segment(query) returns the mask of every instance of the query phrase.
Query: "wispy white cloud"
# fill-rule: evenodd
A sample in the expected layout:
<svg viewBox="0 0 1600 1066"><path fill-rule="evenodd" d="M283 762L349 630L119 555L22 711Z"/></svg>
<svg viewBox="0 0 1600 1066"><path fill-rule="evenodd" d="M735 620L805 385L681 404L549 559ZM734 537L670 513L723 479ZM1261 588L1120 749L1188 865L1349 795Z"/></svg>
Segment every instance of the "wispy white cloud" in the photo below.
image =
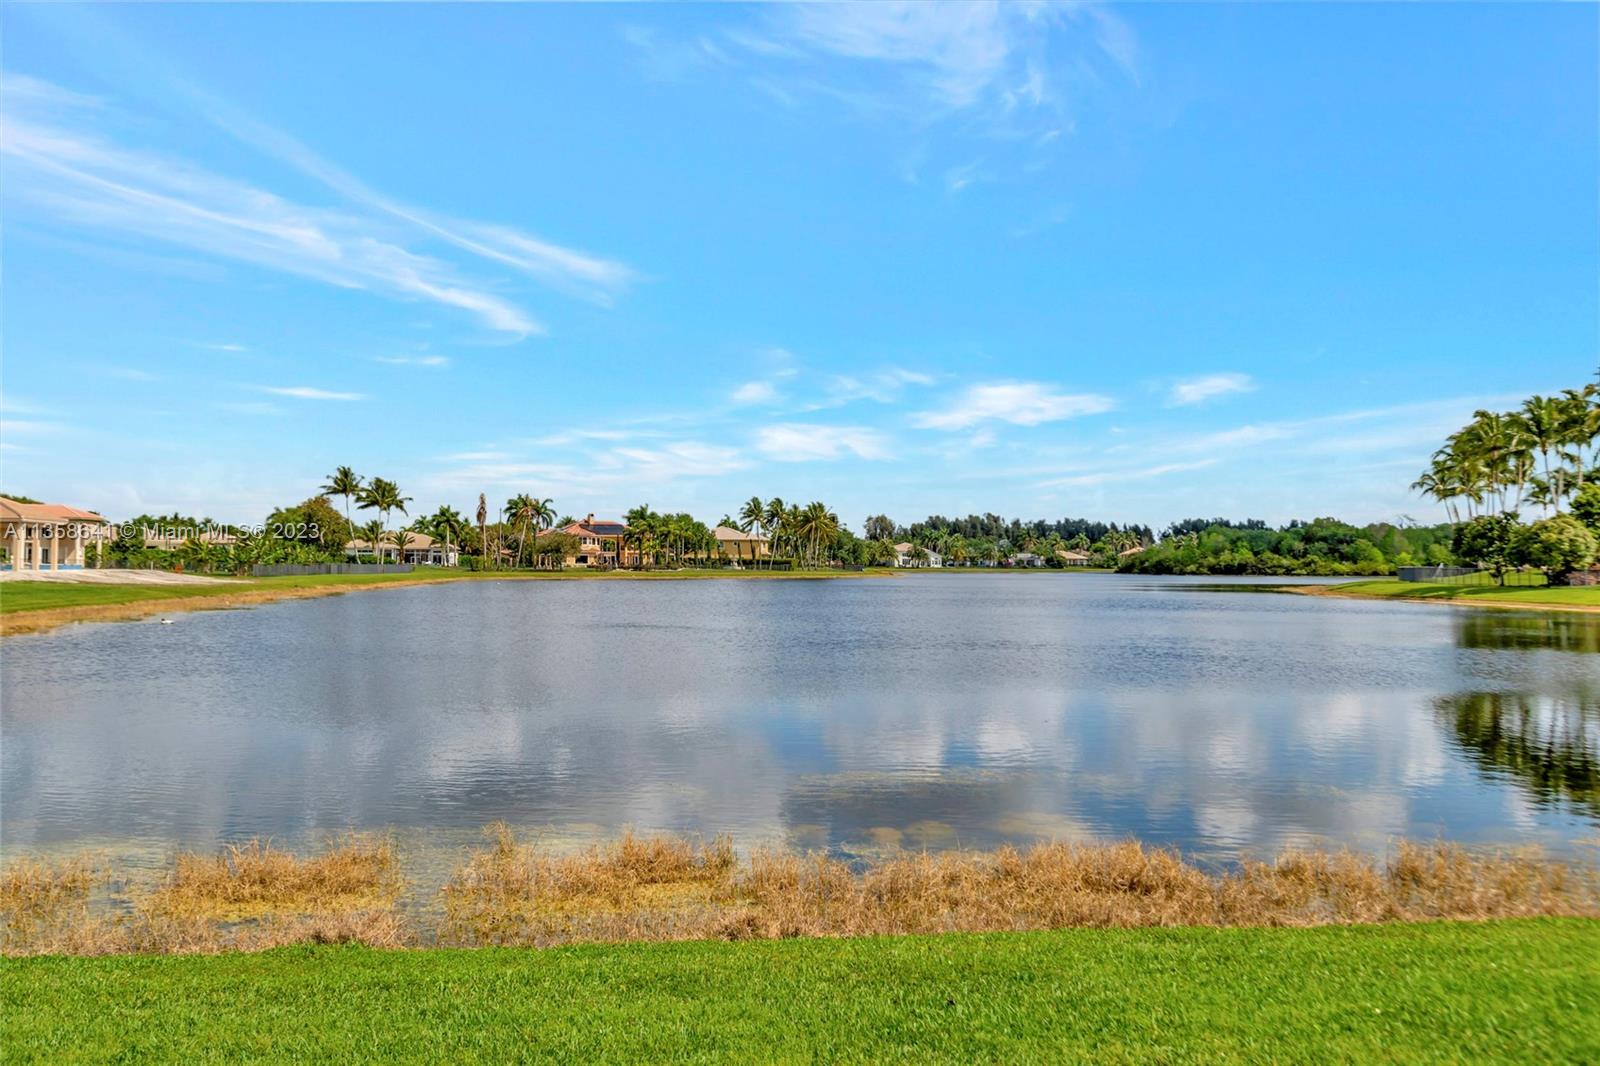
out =
<svg viewBox="0 0 1600 1066"><path fill-rule="evenodd" d="M234 343L215 343L213 344L204 344L200 346L210 350L233 353L240 353L248 350L246 346Z"/></svg>
<svg viewBox="0 0 1600 1066"><path fill-rule="evenodd" d="M1045 383L1029 382L997 382L971 386L951 406L941 410L925 411L913 416L913 424L923 428L951 430L961 430L989 421L996 421L1025 426L1030 426L1109 411L1116 405L1109 397L1091 393L1064 393Z"/></svg>
<svg viewBox="0 0 1600 1066"><path fill-rule="evenodd" d="M737 387L730 395L731 402L741 405L769 404L777 400L779 395L776 387L771 381L749 381Z"/></svg>
<svg viewBox="0 0 1600 1066"><path fill-rule="evenodd" d="M352 402L367 399L366 395L361 393L334 391L308 386L255 386L257 390L268 394L297 399L320 401Z"/></svg>
<svg viewBox="0 0 1600 1066"><path fill-rule="evenodd" d="M1206 375L1173 383L1168 392L1167 406L1186 406L1199 404L1223 396L1253 391L1257 386L1249 374L1235 372L1225 372Z"/></svg>
<svg viewBox="0 0 1600 1066"><path fill-rule="evenodd" d="M810 409L820 409L865 400L888 404L897 402L909 386L927 387L935 384L937 380L932 374L900 367L889 367L881 371L864 375L838 375L829 380L826 386L826 399L813 405Z"/></svg>
<svg viewBox="0 0 1600 1066"><path fill-rule="evenodd" d="M117 230L344 287L433 303L467 312L492 330L524 337L545 332L539 321L490 287L464 278L452 264L408 246L412 240L439 242L562 290L605 303L636 276L625 264L567 248L503 225L450 219L385 197L286 134L263 125L192 87L184 87L206 118L239 139L318 180L348 200L357 211L298 204L266 190L186 163L112 143L92 129L92 114L63 116L60 108L28 105L41 99L36 83L18 99L9 92L15 75L5 75L8 109L0 125L0 149L9 159L7 194L79 225Z"/></svg>
<svg viewBox="0 0 1600 1066"><path fill-rule="evenodd" d="M945 174L945 187L947 192L954 194L961 192L983 178L981 170L982 165L981 160L975 160L966 164L948 169Z"/></svg>
<svg viewBox="0 0 1600 1066"><path fill-rule="evenodd" d="M1214 458L1196 461L1098 471L1043 481L1038 483L1039 488L1088 487L1111 483L1121 484L1125 482L1147 480L1172 474L1203 469L1214 465L1219 461Z"/></svg>
<svg viewBox="0 0 1600 1066"><path fill-rule="evenodd" d="M158 376L151 372L136 368L121 366L112 366L104 369L104 374L112 379L133 382L152 382L160 380Z"/></svg>
<svg viewBox="0 0 1600 1066"><path fill-rule="evenodd" d="M399 366L409 366L435 368L446 368L451 365L451 361L448 357L439 355L418 355L416 356L381 356L373 357L373 361L381 364Z"/></svg>
<svg viewBox="0 0 1600 1066"><path fill-rule="evenodd" d="M277 405L265 402L236 402L226 401L215 404L218 409L240 414L245 414L263 416L277 415L283 413Z"/></svg>
<svg viewBox="0 0 1600 1066"><path fill-rule="evenodd" d="M755 84L779 99L821 95L839 99L858 111L899 111L922 118L984 111L997 122L1014 126L1025 111L1048 117L1048 130L1062 128L1063 86L1101 81L1112 71L1136 82L1140 60L1136 36L1113 12L1101 5L957 0L929 3L912 0L876 0L872 3L788 5L767 9L760 32L736 31L725 35L732 48L763 66ZM852 73L888 73L895 87L886 93L880 84L851 80Z"/></svg>
<svg viewBox="0 0 1600 1066"><path fill-rule="evenodd" d="M752 464L732 449L691 440L668 443L656 448L625 447L613 449L612 456L635 464L630 473L630 477L649 481L663 478L718 476L749 469Z"/></svg>
<svg viewBox="0 0 1600 1066"><path fill-rule="evenodd" d="M887 437L877 430L859 426L836 426L794 423L784 423L762 427L756 434L756 449L769 459L782 462L799 462L840 459L852 455L858 458L872 460L889 459L892 453Z"/></svg>
<svg viewBox="0 0 1600 1066"><path fill-rule="evenodd" d="M960 107L974 104L1002 77L1015 46L1009 10L1000 4L988 2L968 3L955 0L932 4L901 0L879 0L870 4L800 4L780 12L781 24L792 41L820 52L850 59L904 65L912 79L945 104Z"/></svg>

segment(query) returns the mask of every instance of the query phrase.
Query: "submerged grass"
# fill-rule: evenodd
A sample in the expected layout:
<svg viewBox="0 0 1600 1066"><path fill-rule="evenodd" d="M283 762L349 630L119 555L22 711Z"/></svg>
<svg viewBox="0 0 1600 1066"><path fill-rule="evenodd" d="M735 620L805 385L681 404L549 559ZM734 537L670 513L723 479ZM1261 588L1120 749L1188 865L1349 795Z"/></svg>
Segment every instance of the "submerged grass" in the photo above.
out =
<svg viewBox="0 0 1600 1066"><path fill-rule="evenodd" d="M339 913L392 906L403 886L391 840L352 835L334 843L319 854L302 859L257 840L229 846L217 855L179 854L169 877L150 902L151 909L166 916L238 920L286 910Z"/></svg>
<svg viewBox="0 0 1600 1066"><path fill-rule="evenodd" d="M486 845L467 854L434 900L404 900L406 886L393 844L388 839L356 836L335 840L317 854L298 857L255 841L211 855L179 854L163 881L108 915L88 905L99 872L89 860L12 862L0 877L0 945L7 954L209 953L303 943L359 943L383 948L425 944L546 946L621 941L740 940L1042 930L1074 927L1301 926L1562 916L1600 917L1600 877L1594 869L1553 862L1534 852L1483 854L1447 844L1398 844L1387 858L1331 851L1287 851L1269 862L1251 861L1210 872L1169 851L1129 842L1105 845L1051 843L989 852L896 853L861 867L827 854L760 848L741 858L729 840L627 835L573 852L520 843L506 825L494 825Z"/></svg>
<svg viewBox="0 0 1600 1066"><path fill-rule="evenodd" d="M152 890L122 899L120 907L91 909L91 892L112 879L85 857L47 863L25 858L9 864L0 875L0 950L7 954L209 953L226 950L254 950L290 944L356 942L378 947L398 947L414 942L414 933L398 909L403 886L392 843L386 839L352 835L329 843L319 854L300 858L259 841L229 846L216 855L177 853L165 879Z"/></svg>

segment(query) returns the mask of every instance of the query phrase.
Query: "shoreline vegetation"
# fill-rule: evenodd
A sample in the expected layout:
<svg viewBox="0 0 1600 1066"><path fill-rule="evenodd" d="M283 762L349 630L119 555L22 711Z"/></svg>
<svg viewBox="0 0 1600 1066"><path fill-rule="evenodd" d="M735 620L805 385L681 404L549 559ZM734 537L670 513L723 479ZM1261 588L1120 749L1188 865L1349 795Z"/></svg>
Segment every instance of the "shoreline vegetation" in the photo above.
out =
<svg viewBox="0 0 1600 1066"><path fill-rule="evenodd" d="M487 571L447 569L399 574L315 575L294 577L221 579L191 584L132 584L15 580L0 582L0 638L43 632L74 623L135 621L161 615L192 611L237 609L290 599L314 598L357 591L465 581L805 580L870 579L919 575L989 573L1058 575L1113 572L1083 568L1062 570L996 569L907 570L874 568L857 571L682 570L632 571L627 570ZM1600 587L1512 587L1407 583L1385 578L1334 585L1297 586L1289 579L1272 590L1313 596L1600 614Z"/></svg>
<svg viewBox="0 0 1600 1066"><path fill-rule="evenodd" d="M355 946L296 947L249 955L12 959L0 964L0 1036L8 1062L274 1060L305 1062L627 1061L1166 1062L1174 1061L1519 1062L1592 1062L1600 1057L1600 923L1570 918L1289 929L1113 929L745 943L624 944L539 951L511 949L377 951Z"/></svg>
<svg viewBox="0 0 1600 1066"><path fill-rule="evenodd" d="M443 568L436 570L421 569L405 574L344 574L254 578L222 578L195 584L76 583L57 580L11 580L0 583L0 637L40 632L77 622L131 621L162 614L247 607L289 599L315 598L348 592L466 581L496 581L631 580L672 581L714 579L812 580L892 577L893 571L810 571L696 570L670 571L531 570L477 571Z"/></svg>
<svg viewBox="0 0 1600 1066"><path fill-rule="evenodd" d="M0 872L0 951L7 955L207 954L325 943L354 943L376 948L555 946L636 941L758 940L1137 927L1294 927L1542 917L1600 918L1600 869L1548 859L1534 850L1480 851L1444 843L1397 843L1384 858L1343 851L1287 850L1268 861L1245 860L1214 870L1138 842L1037 845L988 851L907 852L892 848L870 862L768 846L737 852L728 837L624 836L573 851L524 843L504 824L487 827L485 844L462 855L436 892L416 890L393 839L372 833L331 838L319 852L298 855L255 840L211 854L179 852L159 874L112 870L91 854L51 859L12 856Z"/></svg>
<svg viewBox="0 0 1600 1066"><path fill-rule="evenodd" d="M1527 587L1484 585L1435 584L1385 579L1328 585L1290 586L1283 590L1307 596L1391 601L1495 609L1531 610L1547 612L1600 613L1600 586L1537 586Z"/></svg>

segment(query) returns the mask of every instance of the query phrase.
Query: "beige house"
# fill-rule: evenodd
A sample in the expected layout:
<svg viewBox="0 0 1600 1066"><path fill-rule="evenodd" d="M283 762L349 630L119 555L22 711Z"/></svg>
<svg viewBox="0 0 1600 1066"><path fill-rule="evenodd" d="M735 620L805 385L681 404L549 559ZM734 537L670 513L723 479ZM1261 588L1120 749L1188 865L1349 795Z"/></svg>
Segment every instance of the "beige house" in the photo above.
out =
<svg viewBox="0 0 1600 1066"><path fill-rule="evenodd" d="M445 543L423 533L407 531L408 537L403 556L392 542L380 541L378 553L383 562L400 562L417 565L454 566L458 564L459 554L457 547L453 544L446 550ZM371 556L375 554L372 545L364 539L354 539L346 543L345 555L354 560L364 555Z"/></svg>
<svg viewBox="0 0 1600 1066"><path fill-rule="evenodd" d="M1065 566L1091 566L1092 559L1088 554L1074 549L1058 549L1055 553Z"/></svg>
<svg viewBox="0 0 1600 1066"><path fill-rule="evenodd" d="M591 512L584 520L539 533L539 537L565 533L578 541L577 549L564 556L564 566L587 568L610 569L622 565L638 565L637 552L626 549L624 543L628 527L620 522L596 519Z"/></svg>
<svg viewBox="0 0 1600 1066"><path fill-rule="evenodd" d="M1135 545L1118 553L1118 558L1125 558L1142 553L1147 549L1142 545Z"/></svg>
<svg viewBox="0 0 1600 1066"><path fill-rule="evenodd" d="M751 562L770 556L770 546L767 538L757 533L748 533L728 526L718 525L712 532L716 542L719 555L730 560Z"/></svg>
<svg viewBox="0 0 1600 1066"><path fill-rule="evenodd" d="M86 547L105 544L110 535L108 522L99 514L61 504L28 503L0 497L0 545L6 552L5 568L17 571L81 569L86 563Z"/></svg>

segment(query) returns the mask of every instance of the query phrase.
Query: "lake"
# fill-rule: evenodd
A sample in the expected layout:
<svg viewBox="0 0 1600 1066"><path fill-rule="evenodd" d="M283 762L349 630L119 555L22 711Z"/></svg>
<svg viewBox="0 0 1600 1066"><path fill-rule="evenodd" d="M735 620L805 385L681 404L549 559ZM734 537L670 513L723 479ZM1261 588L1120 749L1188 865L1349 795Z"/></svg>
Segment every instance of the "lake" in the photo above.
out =
<svg viewBox="0 0 1600 1066"><path fill-rule="evenodd" d="M895 845L937 848L1055 839L1143 839L1218 861L1307 842L1381 851L1395 837L1542 845L1555 854L1593 856L1600 826L1600 617L1314 598L1248 590L1248 582L1099 575L962 573L854 580L463 582L176 615L173 623L88 624L4 642L0 676L0 834L8 851L91 846L164 852L260 835L292 846L332 830L387 828L408 838L460 842L494 819L560 839L587 839L634 826L863 853Z"/></svg>

